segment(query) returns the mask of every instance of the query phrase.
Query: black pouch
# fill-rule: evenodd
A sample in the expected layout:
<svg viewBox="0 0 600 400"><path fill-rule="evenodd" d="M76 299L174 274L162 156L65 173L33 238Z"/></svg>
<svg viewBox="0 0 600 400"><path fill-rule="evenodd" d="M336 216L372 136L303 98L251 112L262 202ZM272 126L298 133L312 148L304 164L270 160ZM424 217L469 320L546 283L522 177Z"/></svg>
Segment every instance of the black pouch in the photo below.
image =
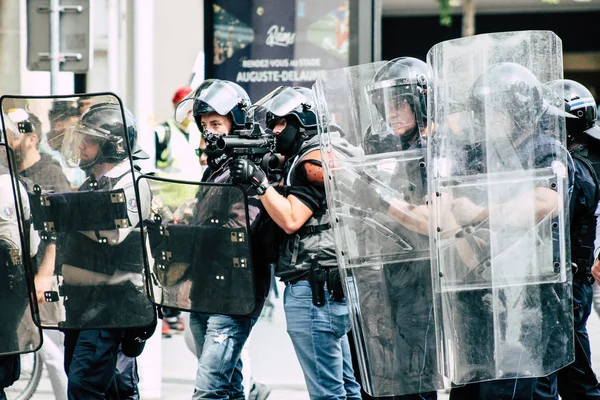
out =
<svg viewBox="0 0 600 400"><path fill-rule="evenodd" d="M340 273L338 268L330 268L327 272L327 286L330 293L334 301L342 301L345 297L343 290Z"/></svg>

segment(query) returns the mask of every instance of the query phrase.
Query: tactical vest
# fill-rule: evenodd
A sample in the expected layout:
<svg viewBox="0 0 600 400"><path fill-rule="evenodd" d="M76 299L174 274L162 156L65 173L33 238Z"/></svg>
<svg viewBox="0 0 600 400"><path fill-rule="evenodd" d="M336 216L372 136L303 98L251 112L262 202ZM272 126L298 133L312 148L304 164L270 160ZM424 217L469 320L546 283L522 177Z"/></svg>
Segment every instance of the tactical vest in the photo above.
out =
<svg viewBox="0 0 600 400"><path fill-rule="evenodd" d="M600 199L600 194L598 188L598 176L593 164L586 156L584 148L584 151L578 150L571 151L572 158L580 162L581 165L588 170L593 180L595 192L593 206L580 213L575 211L571 217L570 235L571 243L571 261L575 263L581 269L590 269L593 262L594 242L596 231L596 217L595 213L597 204ZM599 167L598 162L595 167Z"/></svg>
<svg viewBox="0 0 600 400"><path fill-rule="evenodd" d="M328 213L326 200L324 199L320 206L304 225L296 232L290 235L284 235L280 248L276 274L285 282L295 279L306 274L311 269L311 255L316 255L318 264L323 268L337 267L337 263L334 240ZM315 136L303 143L299 150L298 155L291 160L285 174L285 185L290 187L296 176L296 169L310 152L319 149L319 136ZM332 147L340 153L347 155L352 154L353 147L348 142L337 135L332 135Z"/></svg>
<svg viewBox="0 0 600 400"><path fill-rule="evenodd" d="M119 245L111 245L93 240L79 232L59 234L57 254L58 265L66 264L111 276L118 270L138 273L142 273L141 237L139 233L134 231L129 234ZM111 190L123 179L127 179L132 172L128 171L119 177L102 177L98 182L98 190ZM87 179L78 190L83 191L90 191L90 179ZM97 212L94 210L80 210L80 212ZM98 237L99 232L95 232Z"/></svg>

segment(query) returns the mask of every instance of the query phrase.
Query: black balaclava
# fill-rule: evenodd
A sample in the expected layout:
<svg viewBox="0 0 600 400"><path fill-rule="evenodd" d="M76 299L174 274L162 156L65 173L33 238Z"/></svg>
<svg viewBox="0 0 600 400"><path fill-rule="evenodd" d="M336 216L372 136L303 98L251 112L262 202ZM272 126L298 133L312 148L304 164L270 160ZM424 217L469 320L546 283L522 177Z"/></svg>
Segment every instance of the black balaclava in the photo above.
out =
<svg viewBox="0 0 600 400"><path fill-rule="evenodd" d="M287 116L285 117L287 124L285 128L276 138L276 151L279 153L288 157L295 155L298 151L302 143L300 130L299 123L296 118Z"/></svg>

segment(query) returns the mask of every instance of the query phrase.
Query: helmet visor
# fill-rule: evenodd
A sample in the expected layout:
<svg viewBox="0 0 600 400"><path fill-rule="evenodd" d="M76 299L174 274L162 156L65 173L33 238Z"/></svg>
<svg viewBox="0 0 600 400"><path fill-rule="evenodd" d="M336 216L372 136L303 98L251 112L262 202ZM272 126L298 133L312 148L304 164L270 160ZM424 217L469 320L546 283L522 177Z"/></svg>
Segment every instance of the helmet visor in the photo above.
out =
<svg viewBox="0 0 600 400"><path fill-rule="evenodd" d="M424 129L424 118L420 104L420 89L415 80L403 79L392 79L374 83L366 87L367 96L370 97L371 111L371 119L373 127L389 127L395 134L400 136L409 131L416 129L421 133Z"/></svg>
<svg viewBox="0 0 600 400"><path fill-rule="evenodd" d="M226 115L242 100L234 88L223 82L216 80L206 87L201 86L195 91L182 100L176 108L175 119L179 123L188 118L189 112L193 110L194 102L199 101L204 102L220 115Z"/></svg>
<svg viewBox="0 0 600 400"><path fill-rule="evenodd" d="M254 105L248 109L246 113L247 121L251 121L255 124L259 125L263 131L268 128L267 121L268 119L272 119L272 117L268 111L264 108L258 105Z"/></svg>
<svg viewBox="0 0 600 400"><path fill-rule="evenodd" d="M290 87L279 87L268 94L256 103L254 105L262 107L272 114L275 117L281 117L290 114L292 111L306 103L307 103L307 99L302 94Z"/></svg>
<svg viewBox="0 0 600 400"><path fill-rule="evenodd" d="M65 165L71 168L80 167L85 167L94 163L100 153L100 148L110 136L110 132L100 127L89 126L80 122L69 128L65 133L61 148L61 154Z"/></svg>

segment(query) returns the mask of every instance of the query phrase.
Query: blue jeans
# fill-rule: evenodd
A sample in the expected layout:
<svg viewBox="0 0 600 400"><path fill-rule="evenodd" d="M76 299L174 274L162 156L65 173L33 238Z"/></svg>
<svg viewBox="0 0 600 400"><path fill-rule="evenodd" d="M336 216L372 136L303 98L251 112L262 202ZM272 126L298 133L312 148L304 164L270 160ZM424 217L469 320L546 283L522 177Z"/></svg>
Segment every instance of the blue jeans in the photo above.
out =
<svg viewBox="0 0 600 400"><path fill-rule="evenodd" d="M287 331L290 337L303 372L311 400L330 400L361 399L360 387L354 376L350 350L347 333L350 329L350 322L346 302L337 302L329 298L324 306L318 307L312 304L312 291L308 281L302 280L296 283L286 286L284 294L284 304L287 326Z"/></svg>
<svg viewBox="0 0 600 400"><path fill-rule="evenodd" d="M248 317L234 317L216 314L190 313L190 327L195 343L198 359L198 366L195 389L192 399L245 399L242 381L242 363L240 356L243 347L257 319Z"/></svg>

